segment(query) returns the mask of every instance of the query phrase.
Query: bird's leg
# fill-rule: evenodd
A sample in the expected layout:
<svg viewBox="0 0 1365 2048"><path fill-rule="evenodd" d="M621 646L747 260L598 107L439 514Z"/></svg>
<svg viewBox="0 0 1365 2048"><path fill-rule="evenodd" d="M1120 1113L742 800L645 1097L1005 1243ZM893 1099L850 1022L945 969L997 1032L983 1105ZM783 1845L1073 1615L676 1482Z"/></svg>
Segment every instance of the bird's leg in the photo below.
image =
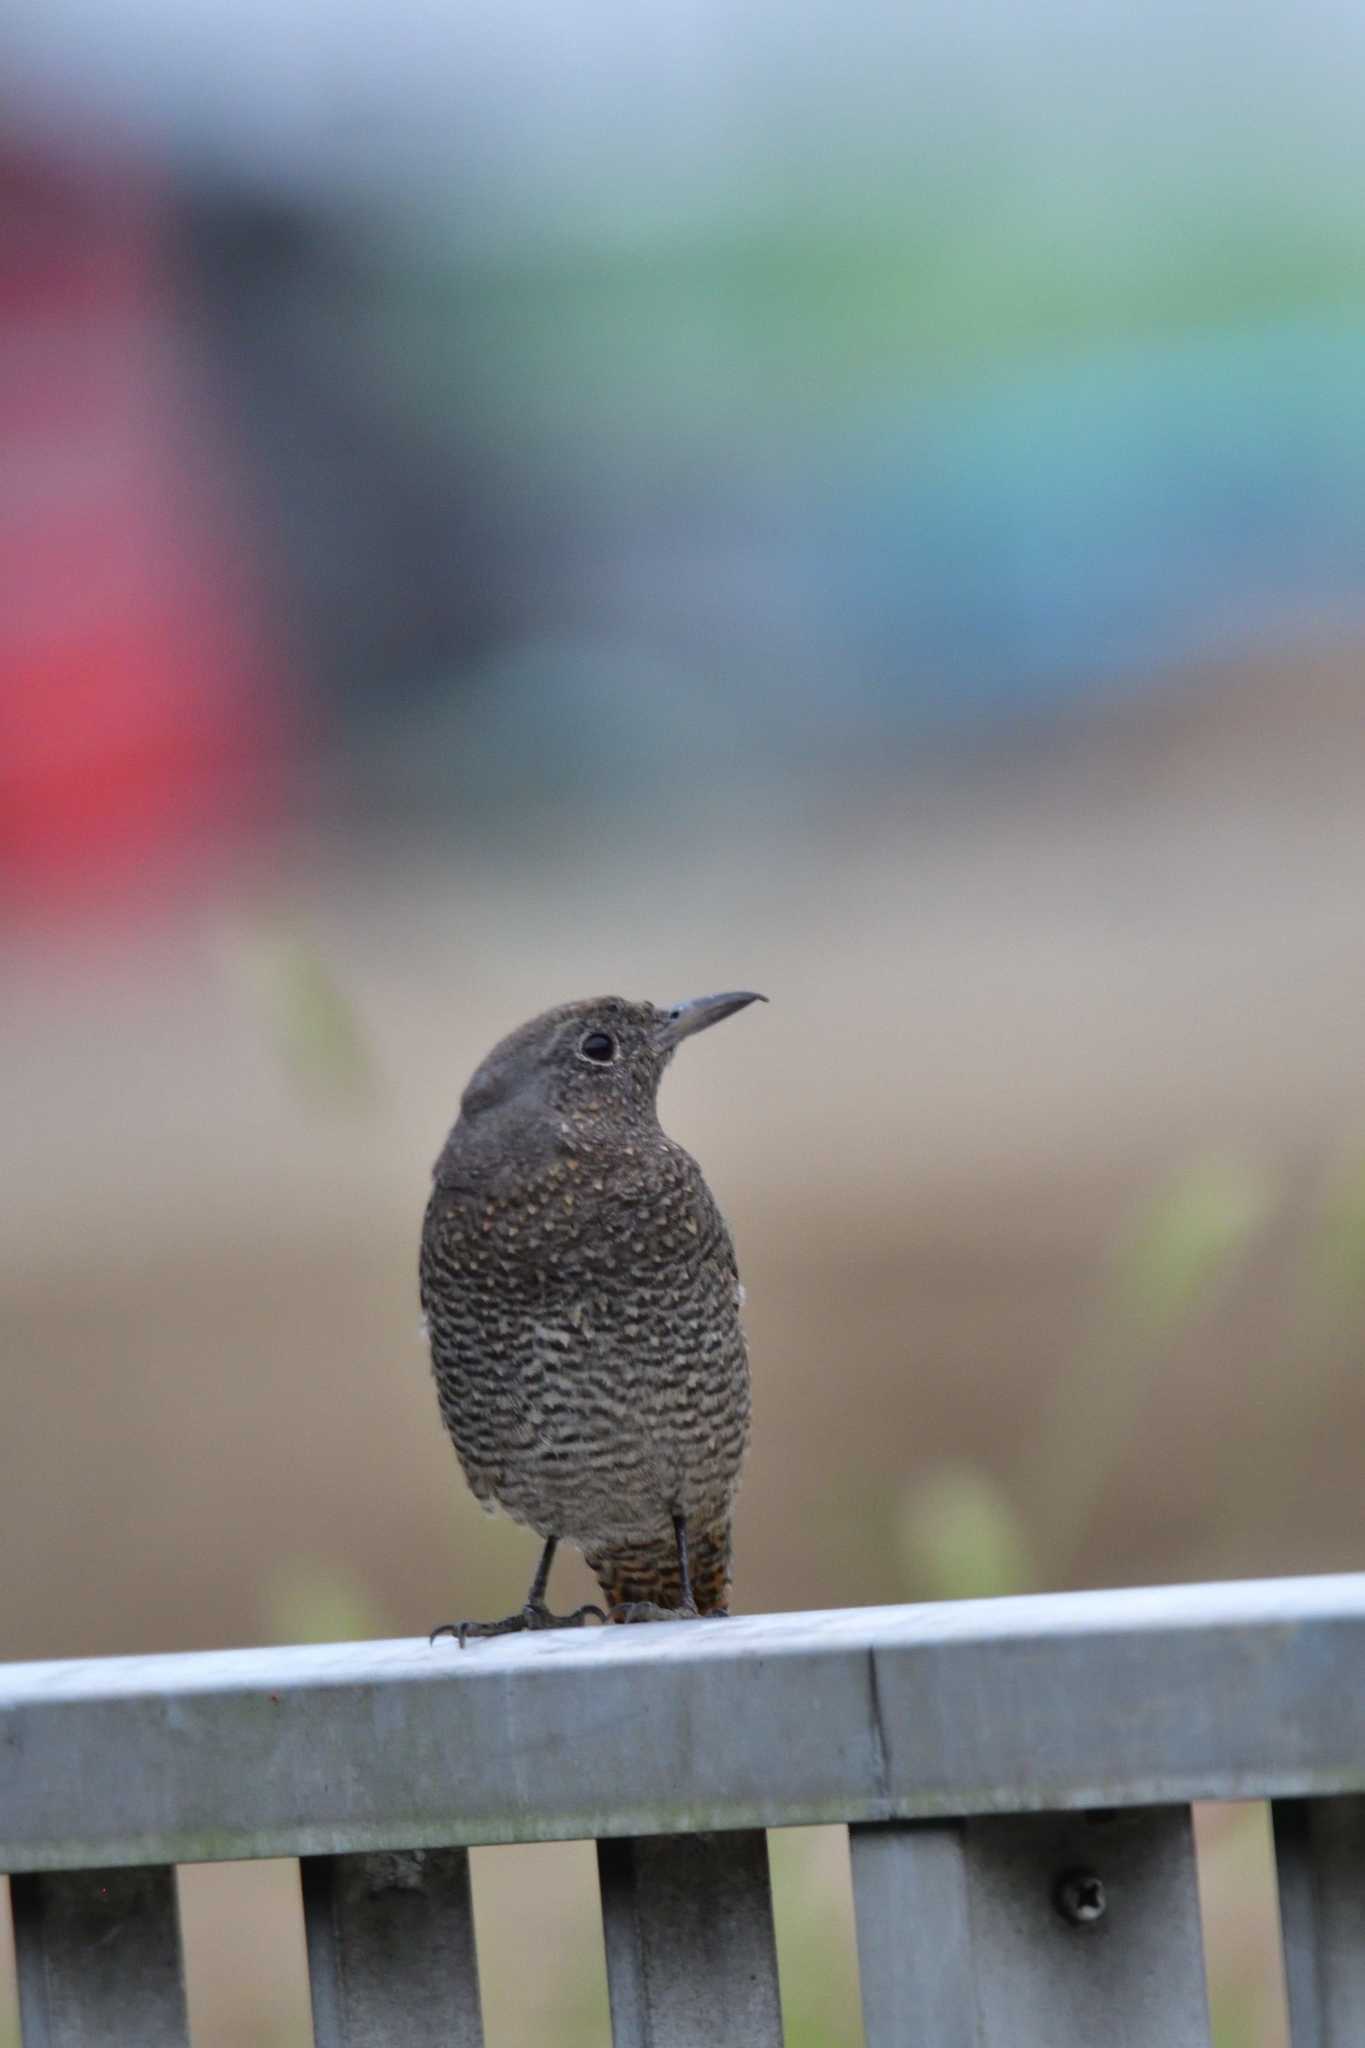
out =
<svg viewBox="0 0 1365 2048"><path fill-rule="evenodd" d="M624 1623L699 1618L690 1578L688 1544L685 1517L675 1513L672 1518L677 1551L681 1599L677 1607L665 1607L649 1600L624 1603L611 1609L610 1619Z"/></svg>
<svg viewBox="0 0 1365 2048"><path fill-rule="evenodd" d="M496 1622L465 1621L440 1625L431 1632L430 1642L444 1634L454 1634L462 1650L470 1637L492 1637L526 1631L581 1626L590 1614L605 1622L606 1616L600 1607L590 1604L582 1606L567 1615L555 1615L548 1608L545 1597L558 1539L550 1536L546 1541L525 1603L519 1611Z"/></svg>
<svg viewBox="0 0 1365 2048"><path fill-rule="evenodd" d="M690 1578L687 1532L685 1518L678 1513L672 1517L678 1557L681 1597L678 1612L695 1617L697 1609Z"/></svg>

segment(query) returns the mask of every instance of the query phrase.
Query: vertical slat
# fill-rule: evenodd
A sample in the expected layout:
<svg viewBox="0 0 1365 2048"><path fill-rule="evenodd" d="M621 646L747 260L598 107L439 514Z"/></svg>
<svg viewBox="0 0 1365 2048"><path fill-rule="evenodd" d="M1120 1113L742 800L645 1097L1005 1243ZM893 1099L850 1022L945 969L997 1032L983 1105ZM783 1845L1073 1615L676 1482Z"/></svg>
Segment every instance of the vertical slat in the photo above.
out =
<svg viewBox="0 0 1365 2048"><path fill-rule="evenodd" d="M968 1896L965 1827L891 1824L851 1827L850 1840L859 1967L867 2048L915 2043L915 2048L978 2048Z"/></svg>
<svg viewBox="0 0 1365 2048"><path fill-rule="evenodd" d="M467 1852L460 1849L367 1853L301 1859L301 1871L316 2048L482 2048L483 2035Z"/></svg>
<svg viewBox="0 0 1365 2048"><path fill-rule="evenodd" d="M1277 1802L1273 1810L1275 1845L1292 2048L1357 2048L1365 2041L1365 1799L1355 1798Z"/></svg>
<svg viewBox="0 0 1365 2048"><path fill-rule="evenodd" d="M600 1841L598 1855L614 2048L781 2048L782 2032L766 1836L762 1830Z"/></svg>
<svg viewBox="0 0 1365 2048"><path fill-rule="evenodd" d="M1209 2030L1192 1832L1188 1808L1172 1808L1102 1816L1064 1815L853 1827L850 1836L867 2048L1094 2048L1208 2048Z"/></svg>
<svg viewBox="0 0 1365 2048"><path fill-rule="evenodd" d="M11 1882L23 2048L188 2048L189 2039L174 1871L169 1865L138 1868L15 1875Z"/></svg>

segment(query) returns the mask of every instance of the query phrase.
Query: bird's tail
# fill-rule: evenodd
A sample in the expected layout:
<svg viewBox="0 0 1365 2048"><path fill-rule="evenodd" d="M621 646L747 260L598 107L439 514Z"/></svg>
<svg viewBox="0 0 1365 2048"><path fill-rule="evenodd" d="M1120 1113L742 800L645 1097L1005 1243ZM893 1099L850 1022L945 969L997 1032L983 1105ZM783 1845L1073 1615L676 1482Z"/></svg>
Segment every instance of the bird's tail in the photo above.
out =
<svg viewBox="0 0 1365 2048"><path fill-rule="evenodd" d="M609 1609L643 1601L667 1608L681 1605L682 1591L677 1545L671 1532L635 1545L619 1546L589 1554L586 1562L599 1581ZM725 1613L730 1573L730 1530L727 1522L710 1529L688 1529L689 1575L696 1608L701 1615Z"/></svg>

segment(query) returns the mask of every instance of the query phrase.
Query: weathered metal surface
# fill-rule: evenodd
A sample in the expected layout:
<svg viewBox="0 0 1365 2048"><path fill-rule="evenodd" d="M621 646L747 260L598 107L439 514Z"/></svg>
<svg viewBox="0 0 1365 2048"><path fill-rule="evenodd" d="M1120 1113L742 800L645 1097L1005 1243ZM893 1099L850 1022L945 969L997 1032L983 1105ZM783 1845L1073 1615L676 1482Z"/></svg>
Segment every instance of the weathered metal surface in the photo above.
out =
<svg viewBox="0 0 1365 2048"><path fill-rule="evenodd" d="M1097 1816L1074 1814L855 1827L851 1839L866 2048L1094 2048L1208 2048L1209 2030L1189 1809L1168 1808Z"/></svg>
<svg viewBox="0 0 1365 2048"><path fill-rule="evenodd" d="M867 2048L980 2048L973 1983L973 1962L964 1836L961 1825L895 1822L851 1827L850 1844L864 2028Z"/></svg>
<svg viewBox="0 0 1365 2048"><path fill-rule="evenodd" d="M833 1612L537 1635L471 1644L400 1642L0 1668L0 1869L60 1868L783 1825L1365 1792L1359 1701L1365 1697L1365 1574L1343 1577Z"/></svg>
<svg viewBox="0 0 1365 2048"><path fill-rule="evenodd" d="M744 2043L746 2048L783 2048L766 1836L762 1830L603 1841L598 1852L614 2048L711 2048L718 2042Z"/></svg>
<svg viewBox="0 0 1365 2048"><path fill-rule="evenodd" d="M1279 1802L1273 1812L1286 1981L1293 2048L1358 2048L1365 2039L1365 1799Z"/></svg>
<svg viewBox="0 0 1365 2048"><path fill-rule="evenodd" d="M11 1882L23 2048L190 2048L183 1978L174 1872L162 1866L140 1868L53 1872L16 1877Z"/></svg>
<svg viewBox="0 0 1365 2048"><path fill-rule="evenodd" d="M301 1868L316 2048L482 2048L483 2036L467 1852L459 1848L304 1858Z"/></svg>

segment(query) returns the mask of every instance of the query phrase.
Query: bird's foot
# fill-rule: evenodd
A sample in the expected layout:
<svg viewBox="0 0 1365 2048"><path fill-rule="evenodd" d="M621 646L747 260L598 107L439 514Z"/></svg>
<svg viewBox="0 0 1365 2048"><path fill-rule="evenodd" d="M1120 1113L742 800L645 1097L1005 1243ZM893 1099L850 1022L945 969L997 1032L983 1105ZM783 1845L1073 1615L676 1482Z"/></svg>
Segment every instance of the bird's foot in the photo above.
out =
<svg viewBox="0 0 1365 2048"><path fill-rule="evenodd" d="M464 1621L439 1625L431 1633L429 1640L433 1645L438 1636L453 1635L462 1650L469 1639L501 1636L521 1632L582 1626L590 1615L605 1623L607 1617L601 1608L593 1604L583 1605L567 1615L555 1615L543 1602L527 1602L519 1611L495 1622Z"/></svg>
<svg viewBox="0 0 1365 2048"><path fill-rule="evenodd" d="M666 1607L650 1601L635 1601L614 1605L609 1611L608 1619L613 1622L628 1624L662 1621L674 1621L700 1618L697 1607L693 1603L672 1607Z"/></svg>

